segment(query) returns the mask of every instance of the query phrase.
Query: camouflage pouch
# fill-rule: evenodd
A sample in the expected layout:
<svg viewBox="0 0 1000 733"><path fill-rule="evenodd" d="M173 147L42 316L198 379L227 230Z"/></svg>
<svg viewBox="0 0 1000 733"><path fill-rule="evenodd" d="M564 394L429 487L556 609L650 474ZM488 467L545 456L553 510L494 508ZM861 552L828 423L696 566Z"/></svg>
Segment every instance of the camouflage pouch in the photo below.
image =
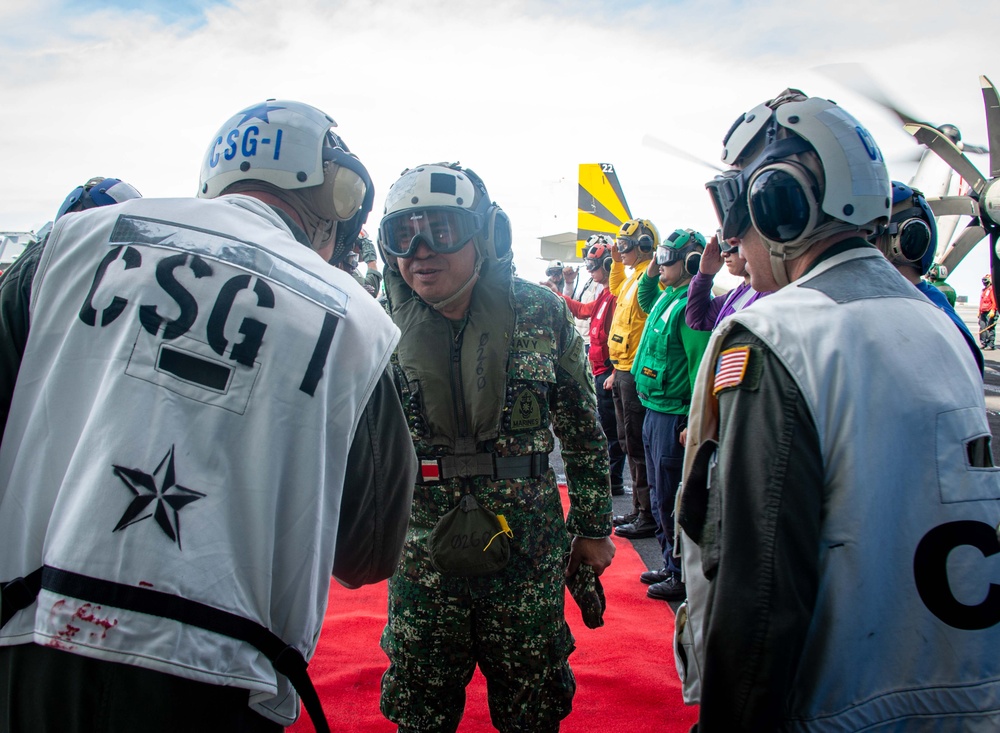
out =
<svg viewBox="0 0 1000 733"><path fill-rule="evenodd" d="M440 518L427 539L431 563L436 570L448 576L471 577L491 575L502 570L508 562L510 553L509 539L513 534L502 515L498 515L480 506L471 493L461 497L459 505Z"/></svg>
<svg viewBox="0 0 1000 733"><path fill-rule="evenodd" d="M603 614L606 609L606 600L602 585L592 566L581 564L573 575L566 579L567 586L573 599L580 608L583 620L587 627L593 629L598 628L604 625Z"/></svg>

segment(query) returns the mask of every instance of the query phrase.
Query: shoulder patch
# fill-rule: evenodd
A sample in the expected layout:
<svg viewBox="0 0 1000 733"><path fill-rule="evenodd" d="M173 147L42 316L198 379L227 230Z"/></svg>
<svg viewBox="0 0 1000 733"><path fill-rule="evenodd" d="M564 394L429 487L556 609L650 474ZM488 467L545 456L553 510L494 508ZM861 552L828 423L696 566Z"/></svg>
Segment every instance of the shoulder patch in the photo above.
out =
<svg viewBox="0 0 1000 733"><path fill-rule="evenodd" d="M760 361L753 358L754 347L749 346L741 346L727 349L721 352L716 363L713 394L718 395L722 390L744 386L753 388L759 380L759 371L752 368L753 362Z"/></svg>

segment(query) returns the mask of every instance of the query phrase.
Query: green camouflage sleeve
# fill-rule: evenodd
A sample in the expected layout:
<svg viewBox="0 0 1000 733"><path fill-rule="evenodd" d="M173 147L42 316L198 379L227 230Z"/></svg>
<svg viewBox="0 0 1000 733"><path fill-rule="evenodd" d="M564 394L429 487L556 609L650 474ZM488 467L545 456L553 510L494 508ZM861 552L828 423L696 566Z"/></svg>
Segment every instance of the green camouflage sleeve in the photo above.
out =
<svg viewBox="0 0 1000 733"><path fill-rule="evenodd" d="M377 261L378 257L374 245L370 239L366 237L359 237L358 241L360 242L360 260L366 263Z"/></svg>
<svg viewBox="0 0 1000 733"><path fill-rule="evenodd" d="M559 355L555 390L551 408L553 428L561 444L561 453L566 469L570 507L566 527L572 535L590 538L608 537L611 532L611 501L606 438L598 420L594 385L582 338L575 328L569 311L562 300L563 319L558 332Z"/></svg>

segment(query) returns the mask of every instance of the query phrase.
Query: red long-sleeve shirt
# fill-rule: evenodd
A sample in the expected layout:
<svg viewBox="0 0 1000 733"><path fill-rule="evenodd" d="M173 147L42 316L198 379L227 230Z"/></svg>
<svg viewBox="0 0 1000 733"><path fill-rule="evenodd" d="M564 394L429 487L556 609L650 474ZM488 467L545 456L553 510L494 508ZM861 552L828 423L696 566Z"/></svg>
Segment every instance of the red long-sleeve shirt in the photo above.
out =
<svg viewBox="0 0 1000 733"><path fill-rule="evenodd" d="M993 289L992 284L991 285L984 287L981 295L979 309L979 313L984 313L992 310L996 310L997 306Z"/></svg>
<svg viewBox="0 0 1000 733"><path fill-rule="evenodd" d="M592 301L584 303L567 297L563 295L570 310L576 318L590 318L590 326L589 330L590 344L588 355L594 376L610 371L611 367L608 348L608 338L611 324L617 300L608 287L604 286L598 296Z"/></svg>

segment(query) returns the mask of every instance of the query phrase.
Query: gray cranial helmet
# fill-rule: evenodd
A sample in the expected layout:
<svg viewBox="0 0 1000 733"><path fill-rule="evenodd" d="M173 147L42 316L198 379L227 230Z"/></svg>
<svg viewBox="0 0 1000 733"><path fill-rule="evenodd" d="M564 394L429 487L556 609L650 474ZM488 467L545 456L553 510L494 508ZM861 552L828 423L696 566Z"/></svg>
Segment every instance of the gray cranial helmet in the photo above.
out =
<svg viewBox="0 0 1000 733"><path fill-rule="evenodd" d="M511 248L510 222L505 213L490 198L484 183L472 170L455 163L422 164L405 171L389 190L380 227L378 245L387 264L395 268L397 258L413 257L420 242L440 253L453 253L473 241L483 260L499 260L509 256Z"/></svg>
<svg viewBox="0 0 1000 733"><path fill-rule="evenodd" d="M741 116L724 139L723 162L740 167L725 173L706 183L721 223L724 239L741 236L752 223L772 255L772 267L780 285L786 276L779 276L779 263L799 256L818 241L837 232L856 231L869 233L888 222L891 205L890 182L884 159L872 136L856 119L833 102L789 89L773 100L760 105Z"/></svg>
<svg viewBox="0 0 1000 733"><path fill-rule="evenodd" d="M302 217L310 238L317 249L334 237L337 242L333 261L342 258L354 243L372 207L374 193L368 172L333 129L337 124L330 116L311 106L294 101L270 99L240 111L224 123L210 143L202 162L198 194L202 198L213 198L223 194L231 186L244 182L259 182L277 191L294 192L295 197L286 199Z"/></svg>

